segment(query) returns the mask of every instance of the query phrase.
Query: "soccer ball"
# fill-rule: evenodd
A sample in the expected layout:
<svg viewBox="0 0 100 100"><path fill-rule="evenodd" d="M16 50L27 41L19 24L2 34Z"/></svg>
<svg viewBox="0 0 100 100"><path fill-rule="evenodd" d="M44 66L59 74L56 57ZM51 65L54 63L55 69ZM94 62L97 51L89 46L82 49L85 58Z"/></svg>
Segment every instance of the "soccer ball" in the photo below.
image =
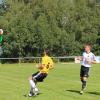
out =
<svg viewBox="0 0 100 100"><path fill-rule="evenodd" d="M0 29L0 35L4 34L3 33L3 29Z"/></svg>

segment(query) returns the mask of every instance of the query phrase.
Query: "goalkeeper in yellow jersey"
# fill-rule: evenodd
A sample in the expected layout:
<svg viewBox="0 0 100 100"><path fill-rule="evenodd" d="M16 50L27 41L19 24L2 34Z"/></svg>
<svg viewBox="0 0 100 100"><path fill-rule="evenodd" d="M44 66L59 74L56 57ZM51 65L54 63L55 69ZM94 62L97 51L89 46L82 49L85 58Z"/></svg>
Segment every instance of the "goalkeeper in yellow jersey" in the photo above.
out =
<svg viewBox="0 0 100 100"><path fill-rule="evenodd" d="M48 51L46 51L45 50L44 55L42 58L41 64L39 64L37 68L39 69L39 71L33 74L31 74L33 75L29 77L29 81L31 88L28 96L31 97L34 95L35 96L39 94L38 88L36 87L36 83L39 82L43 82L43 80L47 77L48 73L49 70L52 69L53 69L53 59L52 61L51 57L48 56Z"/></svg>

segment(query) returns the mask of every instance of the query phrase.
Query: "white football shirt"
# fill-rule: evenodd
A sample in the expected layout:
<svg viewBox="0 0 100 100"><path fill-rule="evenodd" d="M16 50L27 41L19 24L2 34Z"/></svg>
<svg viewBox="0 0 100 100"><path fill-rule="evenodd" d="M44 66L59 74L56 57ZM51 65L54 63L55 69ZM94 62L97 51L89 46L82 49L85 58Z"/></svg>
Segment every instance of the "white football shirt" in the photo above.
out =
<svg viewBox="0 0 100 100"><path fill-rule="evenodd" d="M91 52L90 53L84 52L83 51L82 60L81 66L82 65L86 67L91 67L92 62L93 61L97 60L96 59L95 55ZM91 63L88 63L88 61L91 62Z"/></svg>

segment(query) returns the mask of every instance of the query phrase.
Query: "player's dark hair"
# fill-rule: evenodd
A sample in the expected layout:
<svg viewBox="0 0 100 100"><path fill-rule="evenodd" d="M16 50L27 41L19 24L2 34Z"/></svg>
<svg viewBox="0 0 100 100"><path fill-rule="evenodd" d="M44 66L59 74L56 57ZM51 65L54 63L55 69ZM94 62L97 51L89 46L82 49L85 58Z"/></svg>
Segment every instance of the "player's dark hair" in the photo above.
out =
<svg viewBox="0 0 100 100"><path fill-rule="evenodd" d="M49 55L49 50L47 49L45 49L44 52L46 55Z"/></svg>

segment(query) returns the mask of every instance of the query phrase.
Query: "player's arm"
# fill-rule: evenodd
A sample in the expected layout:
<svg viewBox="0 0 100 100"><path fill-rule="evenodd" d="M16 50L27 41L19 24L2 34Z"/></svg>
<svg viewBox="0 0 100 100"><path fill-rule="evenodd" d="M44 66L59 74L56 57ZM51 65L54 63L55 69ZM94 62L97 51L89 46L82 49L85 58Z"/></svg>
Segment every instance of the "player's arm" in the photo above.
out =
<svg viewBox="0 0 100 100"><path fill-rule="evenodd" d="M39 69L43 69L45 66L45 61L42 56L42 60L41 63L37 65L38 70Z"/></svg>
<svg viewBox="0 0 100 100"><path fill-rule="evenodd" d="M93 57L92 64L96 64L97 63L96 60L96 56L94 54Z"/></svg>
<svg viewBox="0 0 100 100"><path fill-rule="evenodd" d="M82 56L77 57L77 60L83 61L84 51L82 55Z"/></svg>
<svg viewBox="0 0 100 100"><path fill-rule="evenodd" d="M82 58L84 57L81 56L77 57L77 59L78 60L82 61L84 59Z"/></svg>
<svg viewBox="0 0 100 100"><path fill-rule="evenodd" d="M45 65L40 63L41 64L39 64L35 66L39 69L43 69Z"/></svg>
<svg viewBox="0 0 100 100"><path fill-rule="evenodd" d="M95 59L93 62L92 60L92 64L96 64L97 63Z"/></svg>

